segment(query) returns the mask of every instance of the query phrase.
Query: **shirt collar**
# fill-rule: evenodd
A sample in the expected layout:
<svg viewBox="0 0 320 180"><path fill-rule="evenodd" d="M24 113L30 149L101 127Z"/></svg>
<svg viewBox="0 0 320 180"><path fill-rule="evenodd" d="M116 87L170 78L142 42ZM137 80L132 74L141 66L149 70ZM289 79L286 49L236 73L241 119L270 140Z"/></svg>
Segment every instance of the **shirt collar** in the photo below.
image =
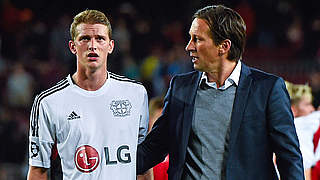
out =
<svg viewBox="0 0 320 180"><path fill-rule="evenodd" d="M199 86L203 80L207 85L216 89L224 90L231 86L231 85L236 84L234 85L238 86L240 77L241 67L241 61L239 60L236 66L230 75L226 80L224 83L224 85L218 88L215 82L208 82L208 80L207 76L205 72L203 73L202 74L200 82Z"/></svg>

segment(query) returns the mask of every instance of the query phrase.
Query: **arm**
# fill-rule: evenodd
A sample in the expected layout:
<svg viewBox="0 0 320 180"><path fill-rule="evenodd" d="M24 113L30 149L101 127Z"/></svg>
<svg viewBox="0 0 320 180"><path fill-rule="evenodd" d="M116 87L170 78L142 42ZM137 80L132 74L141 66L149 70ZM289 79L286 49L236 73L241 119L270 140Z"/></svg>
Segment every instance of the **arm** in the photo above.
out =
<svg viewBox="0 0 320 180"><path fill-rule="evenodd" d="M142 175L138 175L137 178L137 180L154 180L153 171L152 167L151 170L150 168L147 172L146 170L146 173Z"/></svg>
<svg viewBox="0 0 320 180"><path fill-rule="evenodd" d="M48 179L48 175L47 171L48 169L40 167L30 166L29 168L27 180L46 180Z"/></svg>
<svg viewBox="0 0 320 180"><path fill-rule="evenodd" d="M146 90L144 89L144 98L142 107L140 113L141 111L139 126L138 143L139 144L144 140L146 136L148 131L149 117L148 102L148 98Z"/></svg>
<svg viewBox="0 0 320 180"><path fill-rule="evenodd" d="M310 168L308 169L307 169L303 172L305 172L305 180L311 180L311 168Z"/></svg>
<svg viewBox="0 0 320 180"><path fill-rule="evenodd" d="M147 90L143 90L145 91L144 95L144 99L142 108L141 113L142 111L140 118L139 128L138 143L139 144L144 140L147 134L149 121L149 116L148 101L148 97L146 91ZM152 169L149 169L145 174L137 176L137 180L153 180L153 173Z"/></svg>
<svg viewBox="0 0 320 180"><path fill-rule="evenodd" d="M48 117L48 113L46 109L39 99L40 96L37 96L34 101L31 112L30 117L29 145L29 164L30 166L28 175L28 179L35 179L45 177L46 179L47 171L50 167L50 158L54 141L54 130L52 130L51 123Z"/></svg>
<svg viewBox="0 0 320 180"><path fill-rule="evenodd" d="M288 94L283 80L279 78L275 83L269 96L267 108L267 114L269 130L269 134L273 151L275 152L277 160L276 159L278 169L282 180L303 180L304 178L303 165L302 160L302 156L299 148L299 144L294 124L293 117L290 107L290 103Z"/></svg>

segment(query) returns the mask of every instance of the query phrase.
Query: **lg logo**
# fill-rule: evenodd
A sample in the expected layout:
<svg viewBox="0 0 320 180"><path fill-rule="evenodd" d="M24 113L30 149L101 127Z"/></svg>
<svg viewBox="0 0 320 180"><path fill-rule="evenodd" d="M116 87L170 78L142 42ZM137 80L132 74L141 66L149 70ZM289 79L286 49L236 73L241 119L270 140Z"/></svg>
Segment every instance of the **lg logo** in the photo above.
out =
<svg viewBox="0 0 320 180"><path fill-rule="evenodd" d="M88 173L94 171L97 167L99 164L100 160L99 155L96 149L88 145L85 145L80 147L76 150L75 157L75 164L78 170L84 173Z"/></svg>
<svg viewBox="0 0 320 180"><path fill-rule="evenodd" d="M106 160L106 164L109 165L113 164L117 164L117 162L124 163L130 163L131 161L131 157L129 151L129 146L125 145L120 146L117 150L117 161L115 160L111 160L110 153L109 154L109 149L108 147L104 147L105 154Z"/></svg>
<svg viewBox="0 0 320 180"><path fill-rule="evenodd" d="M74 161L76 166L78 170L84 173L89 173L93 171L98 167L100 162L100 158L99 154L97 150L91 146L87 145L83 145L76 150ZM116 157L112 157L111 155L115 153L111 153L108 151L110 151L109 147L104 147L105 163L107 165L115 165L118 163L130 163L131 159L130 150L128 145L123 145L119 147L116 150Z"/></svg>

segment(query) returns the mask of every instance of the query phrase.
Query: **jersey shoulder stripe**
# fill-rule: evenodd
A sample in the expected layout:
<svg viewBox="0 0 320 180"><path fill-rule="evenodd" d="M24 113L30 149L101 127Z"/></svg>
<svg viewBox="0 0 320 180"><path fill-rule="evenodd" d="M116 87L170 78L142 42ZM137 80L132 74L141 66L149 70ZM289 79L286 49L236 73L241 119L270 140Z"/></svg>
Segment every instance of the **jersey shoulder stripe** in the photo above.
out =
<svg viewBox="0 0 320 180"><path fill-rule="evenodd" d="M119 75L111 72L109 72L110 78L117 80L122 81L130 82L142 85L142 83L138 81L128 78L124 76Z"/></svg>
<svg viewBox="0 0 320 180"><path fill-rule="evenodd" d="M39 115L39 108L41 100L48 96L64 89L70 85L70 84L67 79L68 78L65 78L57 83L56 85L42 92L38 95L36 97L33 104L31 114L31 131L32 129L31 135L37 137L39 137L38 131L39 127L38 117Z"/></svg>

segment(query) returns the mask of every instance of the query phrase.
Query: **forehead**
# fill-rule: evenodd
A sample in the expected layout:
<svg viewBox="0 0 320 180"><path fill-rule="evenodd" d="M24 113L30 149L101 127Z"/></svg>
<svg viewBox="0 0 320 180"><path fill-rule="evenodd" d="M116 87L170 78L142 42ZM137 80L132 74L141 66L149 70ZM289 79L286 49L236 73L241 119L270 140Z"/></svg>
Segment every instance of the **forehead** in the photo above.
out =
<svg viewBox="0 0 320 180"><path fill-rule="evenodd" d="M209 30L209 27L205 20L197 18L195 18L192 23L189 31L190 34L201 35L208 34Z"/></svg>
<svg viewBox="0 0 320 180"><path fill-rule="evenodd" d="M107 26L102 24L89 24L81 23L76 27L76 31L78 35L77 36L89 35L93 35L108 36L108 31L109 31Z"/></svg>

